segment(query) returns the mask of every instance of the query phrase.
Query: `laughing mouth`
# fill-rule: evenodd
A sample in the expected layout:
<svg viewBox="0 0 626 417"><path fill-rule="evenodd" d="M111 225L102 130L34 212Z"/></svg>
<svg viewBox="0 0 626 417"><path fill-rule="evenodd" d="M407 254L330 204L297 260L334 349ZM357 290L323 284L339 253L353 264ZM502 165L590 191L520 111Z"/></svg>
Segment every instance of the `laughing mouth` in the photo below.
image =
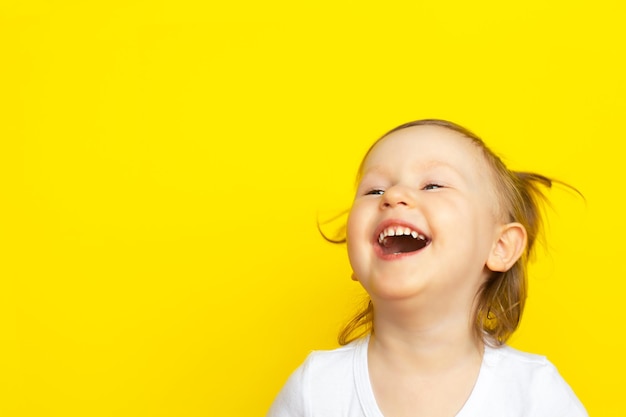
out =
<svg viewBox="0 0 626 417"><path fill-rule="evenodd" d="M379 235L377 241L384 255L394 255L419 251L425 247L430 243L430 239L423 234L408 227L395 225L384 228Z"/></svg>

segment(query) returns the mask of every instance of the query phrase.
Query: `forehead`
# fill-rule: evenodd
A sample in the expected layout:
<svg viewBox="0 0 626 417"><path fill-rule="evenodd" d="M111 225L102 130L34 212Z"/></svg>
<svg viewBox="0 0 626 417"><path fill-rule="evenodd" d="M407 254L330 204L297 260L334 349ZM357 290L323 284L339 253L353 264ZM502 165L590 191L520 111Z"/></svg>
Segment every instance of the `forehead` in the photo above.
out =
<svg viewBox="0 0 626 417"><path fill-rule="evenodd" d="M363 163L361 173L365 174L370 170L407 164L425 166L434 166L438 165L449 166L464 175L475 175L484 176L489 170L482 149L469 138L458 132L439 126L414 126L396 131L379 140L370 151Z"/></svg>

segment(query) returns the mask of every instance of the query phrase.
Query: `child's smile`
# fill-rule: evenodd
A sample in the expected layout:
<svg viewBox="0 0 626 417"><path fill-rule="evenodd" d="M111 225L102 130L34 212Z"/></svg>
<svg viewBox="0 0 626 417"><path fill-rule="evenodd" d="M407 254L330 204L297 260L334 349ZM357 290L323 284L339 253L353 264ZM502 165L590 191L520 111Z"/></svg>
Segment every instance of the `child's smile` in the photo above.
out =
<svg viewBox="0 0 626 417"><path fill-rule="evenodd" d="M390 220L382 223L378 228L374 236L378 246L374 245L377 255L384 259L392 259L402 256L411 255L424 248L430 243L430 238L414 226L406 222Z"/></svg>

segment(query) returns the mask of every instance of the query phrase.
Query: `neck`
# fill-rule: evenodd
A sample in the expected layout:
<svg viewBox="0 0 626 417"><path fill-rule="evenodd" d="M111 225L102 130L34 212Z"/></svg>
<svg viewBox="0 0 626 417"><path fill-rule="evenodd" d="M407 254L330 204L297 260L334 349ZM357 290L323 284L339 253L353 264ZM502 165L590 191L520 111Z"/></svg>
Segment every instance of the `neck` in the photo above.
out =
<svg viewBox="0 0 626 417"><path fill-rule="evenodd" d="M399 366L410 366L423 372L437 372L444 368L450 368L469 361L481 361L484 347L482 340L477 340L471 321L471 306L469 310L457 309L454 314L447 309L420 309L416 311L409 307L393 303L393 307L389 307L386 303L376 303L375 307L374 320L374 331L370 343L370 354L379 355L389 361L392 367L394 362Z"/></svg>

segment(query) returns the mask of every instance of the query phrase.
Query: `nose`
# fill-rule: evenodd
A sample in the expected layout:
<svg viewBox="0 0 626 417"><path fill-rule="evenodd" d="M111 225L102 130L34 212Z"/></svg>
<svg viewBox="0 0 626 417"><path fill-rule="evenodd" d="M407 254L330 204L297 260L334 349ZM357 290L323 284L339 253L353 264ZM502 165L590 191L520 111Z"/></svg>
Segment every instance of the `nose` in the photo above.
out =
<svg viewBox="0 0 626 417"><path fill-rule="evenodd" d="M400 185L395 185L385 190L385 191L380 201L381 208L390 208L402 205L410 207L414 205L415 201L410 190Z"/></svg>

